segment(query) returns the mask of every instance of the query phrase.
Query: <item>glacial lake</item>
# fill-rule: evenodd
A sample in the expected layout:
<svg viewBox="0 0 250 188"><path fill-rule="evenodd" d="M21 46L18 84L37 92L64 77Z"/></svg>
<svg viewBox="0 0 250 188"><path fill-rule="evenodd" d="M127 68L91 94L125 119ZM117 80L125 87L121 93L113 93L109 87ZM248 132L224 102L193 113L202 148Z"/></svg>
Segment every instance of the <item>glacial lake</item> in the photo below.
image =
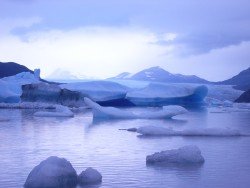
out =
<svg viewBox="0 0 250 188"><path fill-rule="evenodd" d="M101 185L91 187L138 188L213 188L217 187L224 188L246 188L250 187L250 137L143 137L137 136L137 133L120 130L121 129L151 125L167 127L172 127L176 129L212 127L228 127L238 129L243 132L250 133L250 112L218 113L211 113L212 109L203 109L192 110L187 114L177 116L171 120L125 120L103 121L93 121L91 111L87 110L76 113L74 118L57 118L33 117L34 110L16 110L0 109L0 119L5 119L0 121L0 188L17 188L22 187L30 171L43 160L50 156L56 156L63 157L69 160L77 171L79 173L87 167L92 167L97 169L103 174L103 181ZM205 164L197 166L147 166L145 159L147 155L164 150L178 148L185 145L196 145L200 148L205 159Z"/></svg>

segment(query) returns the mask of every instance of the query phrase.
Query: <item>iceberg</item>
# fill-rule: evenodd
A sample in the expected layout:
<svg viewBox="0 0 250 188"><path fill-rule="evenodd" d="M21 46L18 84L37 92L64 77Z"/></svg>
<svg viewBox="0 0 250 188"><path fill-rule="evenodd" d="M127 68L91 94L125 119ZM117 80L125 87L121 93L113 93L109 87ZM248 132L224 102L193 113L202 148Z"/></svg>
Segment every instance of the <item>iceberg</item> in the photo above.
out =
<svg viewBox="0 0 250 188"><path fill-rule="evenodd" d="M146 87L142 89L134 90L127 93L126 98L127 99L131 102L137 106L163 106L171 104L177 104L186 105L197 104L202 103L204 98L206 97L208 90L206 86L196 86L185 84L169 84L151 83Z"/></svg>
<svg viewBox="0 0 250 188"><path fill-rule="evenodd" d="M77 107L84 106L84 102L83 97L81 93L76 91L71 91L67 89L61 89L58 85L54 84L50 84L41 82L42 83L38 83L23 85L22 88L22 93L21 98L22 102L43 102L50 103L59 104L72 107Z"/></svg>
<svg viewBox="0 0 250 188"><path fill-rule="evenodd" d="M1 80L0 78L0 102L13 103L21 102L20 101L20 97L22 93L22 88L21 90L22 85L33 83L38 83L41 81L31 73L29 72L23 72L16 75L2 78Z"/></svg>
<svg viewBox="0 0 250 188"><path fill-rule="evenodd" d="M161 110L157 111L150 111L137 114L133 112L120 109L113 107L105 107L101 106L90 99L88 98L84 98L84 101L88 107L89 106L93 111L93 118L104 119L158 119L171 118L174 116L186 113L187 111L186 109L180 106L172 105L168 106L164 106Z"/></svg>
<svg viewBox="0 0 250 188"><path fill-rule="evenodd" d="M55 110L53 111L39 111L34 113L34 116L39 117L74 117L74 114L68 107L60 105L55 105Z"/></svg>
<svg viewBox="0 0 250 188"><path fill-rule="evenodd" d="M201 152L199 148L197 146L193 145L188 145L190 146L185 146L178 149L175 149L158 152L151 155L148 155L146 158L146 163L149 164L159 164L157 163L163 164L161 163L167 164L171 163L171 164L175 163L173 164L201 164L205 162L204 158L201 154Z"/></svg>
<svg viewBox="0 0 250 188"><path fill-rule="evenodd" d="M65 187L72 188L77 186L77 174L75 170L72 166L70 162L63 158L60 158L55 156L51 156L45 160L35 167L33 169L28 176L24 185L25 188L61 188Z"/></svg>
<svg viewBox="0 0 250 188"><path fill-rule="evenodd" d="M102 182L102 177L101 173L97 171L97 170L90 167L89 167L78 176L78 182L80 185L84 185L97 184Z"/></svg>
<svg viewBox="0 0 250 188"><path fill-rule="evenodd" d="M171 128L160 127L154 126L146 126L142 127L139 127L136 132L142 135L147 136L208 136L221 137L240 136L250 136L249 134L245 134L240 132L239 130L228 128L199 128L195 129L193 128L182 130L175 130Z"/></svg>
<svg viewBox="0 0 250 188"><path fill-rule="evenodd" d="M109 81L88 81L86 82L72 83L64 84L60 85L61 88L66 89L73 91L77 91L81 93L84 96L89 98L94 101L98 102L99 104L106 105L119 105L119 103L121 103L120 105L123 105L129 102L125 100L126 93L131 89L127 87L117 83Z"/></svg>

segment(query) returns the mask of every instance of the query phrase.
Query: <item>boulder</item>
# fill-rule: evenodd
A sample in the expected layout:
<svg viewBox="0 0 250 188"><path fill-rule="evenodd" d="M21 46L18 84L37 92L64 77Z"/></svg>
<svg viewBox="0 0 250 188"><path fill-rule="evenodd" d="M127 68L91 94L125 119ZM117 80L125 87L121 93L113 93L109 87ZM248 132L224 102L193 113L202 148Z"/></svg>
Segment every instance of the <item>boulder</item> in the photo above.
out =
<svg viewBox="0 0 250 188"><path fill-rule="evenodd" d="M28 176L24 185L25 188L75 188L77 184L77 174L75 170L72 166L70 162L63 158L61 158L54 156L52 156L43 161L32 170Z"/></svg>
<svg viewBox="0 0 250 188"><path fill-rule="evenodd" d="M96 170L90 167L89 167L78 176L78 182L80 185L93 184L101 183L102 181L102 175Z"/></svg>

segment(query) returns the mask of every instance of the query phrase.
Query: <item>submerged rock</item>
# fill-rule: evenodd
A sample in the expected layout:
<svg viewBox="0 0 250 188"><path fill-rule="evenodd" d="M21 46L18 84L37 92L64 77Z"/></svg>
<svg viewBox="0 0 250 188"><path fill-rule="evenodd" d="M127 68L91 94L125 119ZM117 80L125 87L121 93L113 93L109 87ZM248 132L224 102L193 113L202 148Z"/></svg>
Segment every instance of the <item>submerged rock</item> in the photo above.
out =
<svg viewBox="0 0 250 188"><path fill-rule="evenodd" d="M90 167L89 167L78 176L78 183L81 185L90 184L94 184L101 183L102 181L102 175L96 170Z"/></svg>
<svg viewBox="0 0 250 188"><path fill-rule="evenodd" d="M165 164L172 163L183 164L204 163L205 160L204 159L199 148L197 146L191 145L189 146L185 146L178 149L167 150L165 151L155 153L146 157L146 163L148 164L167 163Z"/></svg>
<svg viewBox="0 0 250 188"><path fill-rule="evenodd" d="M77 184L77 174L75 170L72 166L70 162L63 158L61 158L54 156L52 156L43 161L32 170L28 176L24 185L25 188L75 188Z"/></svg>

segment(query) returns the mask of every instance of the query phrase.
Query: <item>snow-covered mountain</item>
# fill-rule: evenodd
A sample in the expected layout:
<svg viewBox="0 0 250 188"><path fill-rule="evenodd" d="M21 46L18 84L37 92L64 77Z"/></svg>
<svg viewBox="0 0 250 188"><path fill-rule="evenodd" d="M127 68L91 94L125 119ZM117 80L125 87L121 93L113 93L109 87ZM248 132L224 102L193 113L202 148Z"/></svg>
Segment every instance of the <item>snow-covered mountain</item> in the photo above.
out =
<svg viewBox="0 0 250 188"><path fill-rule="evenodd" d="M94 79L96 78L86 76L79 73L73 73L70 71L62 69L56 69L56 70L52 72L49 76L46 77L46 79L53 80L87 80Z"/></svg>
<svg viewBox="0 0 250 188"><path fill-rule="evenodd" d="M115 77L112 78L115 79L129 79L133 80L152 81L162 82L173 83L208 83L210 82L206 80L198 77L194 75L190 75L174 74L171 73L158 66L156 67L152 67L141 71L135 74L131 74L126 72L120 74Z"/></svg>

